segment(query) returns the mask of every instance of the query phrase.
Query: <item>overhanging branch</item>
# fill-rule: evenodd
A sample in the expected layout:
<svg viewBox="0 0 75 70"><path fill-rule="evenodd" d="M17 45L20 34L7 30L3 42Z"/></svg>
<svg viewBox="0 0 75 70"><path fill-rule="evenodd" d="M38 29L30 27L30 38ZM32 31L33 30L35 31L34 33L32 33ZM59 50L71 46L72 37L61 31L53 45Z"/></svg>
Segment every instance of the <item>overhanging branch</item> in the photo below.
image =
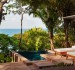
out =
<svg viewBox="0 0 75 70"><path fill-rule="evenodd" d="M69 16L63 17L63 19L73 19L74 18L75 20L75 15L73 15Z"/></svg>

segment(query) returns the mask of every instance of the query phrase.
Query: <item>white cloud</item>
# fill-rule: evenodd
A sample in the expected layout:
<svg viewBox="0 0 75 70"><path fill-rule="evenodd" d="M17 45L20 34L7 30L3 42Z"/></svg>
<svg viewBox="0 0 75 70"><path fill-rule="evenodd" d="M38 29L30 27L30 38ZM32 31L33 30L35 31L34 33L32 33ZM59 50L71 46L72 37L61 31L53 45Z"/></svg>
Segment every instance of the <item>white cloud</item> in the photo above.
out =
<svg viewBox="0 0 75 70"><path fill-rule="evenodd" d="M20 22L21 24L21 15L15 14L17 15L13 15L12 13L10 14L9 14L5 16L5 20L3 20L0 26L0 29L20 29L20 24L21 26ZM24 30L25 29L29 29L35 27L39 27L46 28L44 24L41 20L42 19L36 18L34 18L33 15L29 16L28 14L24 14L23 25Z"/></svg>

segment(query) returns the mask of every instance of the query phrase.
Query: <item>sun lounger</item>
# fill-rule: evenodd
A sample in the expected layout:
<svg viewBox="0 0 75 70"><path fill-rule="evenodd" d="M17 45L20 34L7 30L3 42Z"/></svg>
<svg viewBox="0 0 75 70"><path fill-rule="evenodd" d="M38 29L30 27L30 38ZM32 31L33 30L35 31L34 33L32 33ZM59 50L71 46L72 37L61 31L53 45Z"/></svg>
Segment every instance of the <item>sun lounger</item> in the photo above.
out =
<svg viewBox="0 0 75 70"><path fill-rule="evenodd" d="M67 60L68 58L68 57L72 57L73 58L73 62L75 62L75 52L67 52Z"/></svg>
<svg viewBox="0 0 75 70"><path fill-rule="evenodd" d="M54 49L55 54L67 55L65 54L68 52L70 52L75 51L75 47L74 46L71 48L62 48Z"/></svg>
<svg viewBox="0 0 75 70"><path fill-rule="evenodd" d="M67 52L67 56L69 56L75 58L75 52Z"/></svg>

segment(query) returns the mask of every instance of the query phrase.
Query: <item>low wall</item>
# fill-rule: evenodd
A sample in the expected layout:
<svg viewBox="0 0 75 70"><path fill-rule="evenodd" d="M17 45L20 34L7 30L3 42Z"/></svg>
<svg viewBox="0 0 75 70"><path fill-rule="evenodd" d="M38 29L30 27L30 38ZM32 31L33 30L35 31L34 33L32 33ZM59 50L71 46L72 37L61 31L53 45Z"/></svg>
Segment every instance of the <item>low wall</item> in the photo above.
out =
<svg viewBox="0 0 75 70"><path fill-rule="evenodd" d="M13 52L12 50L11 55L13 59L13 62L18 62L29 61L29 60L21 55L14 51Z"/></svg>

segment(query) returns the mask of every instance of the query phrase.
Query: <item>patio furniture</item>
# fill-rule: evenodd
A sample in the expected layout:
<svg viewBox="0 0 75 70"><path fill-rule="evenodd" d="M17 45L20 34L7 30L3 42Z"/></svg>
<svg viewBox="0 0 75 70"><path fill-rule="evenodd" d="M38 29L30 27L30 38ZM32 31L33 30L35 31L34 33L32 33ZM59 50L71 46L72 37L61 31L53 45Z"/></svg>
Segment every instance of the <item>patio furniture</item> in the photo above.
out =
<svg viewBox="0 0 75 70"><path fill-rule="evenodd" d="M69 52L75 51L75 46L71 47L73 48L62 48L54 49L55 55L58 54L60 54L62 57L62 55L66 55L68 51Z"/></svg>
<svg viewBox="0 0 75 70"><path fill-rule="evenodd" d="M69 56L75 58L75 52L67 52L67 56Z"/></svg>
<svg viewBox="0 0 75 70"><path fill-rule="evenodd" d="M75 61L75 52L67 52L67 56L66 59L68 59L68 57L72 57L73 59L73 64Z"/></svg>

